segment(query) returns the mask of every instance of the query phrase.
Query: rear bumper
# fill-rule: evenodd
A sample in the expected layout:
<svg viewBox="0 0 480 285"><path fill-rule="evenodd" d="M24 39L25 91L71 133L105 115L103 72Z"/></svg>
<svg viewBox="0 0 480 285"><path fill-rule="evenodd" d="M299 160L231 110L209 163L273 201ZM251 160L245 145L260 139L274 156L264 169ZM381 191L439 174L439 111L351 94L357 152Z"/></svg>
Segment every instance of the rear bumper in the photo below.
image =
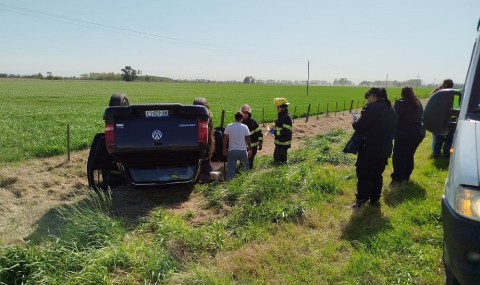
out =
<svg viewBox="0 0 480 285"><path fill-rule="evenodd" d="M465 285L472 284L480 284L480 263L473 263L467 259L468 253L475 252L480 253L480 222L473 221L460 216L447 204L445 197L442 200L442 212L444 235L445 250L444 255L444 259L446 264L450 269L455 277L460 283Z"/></svg>

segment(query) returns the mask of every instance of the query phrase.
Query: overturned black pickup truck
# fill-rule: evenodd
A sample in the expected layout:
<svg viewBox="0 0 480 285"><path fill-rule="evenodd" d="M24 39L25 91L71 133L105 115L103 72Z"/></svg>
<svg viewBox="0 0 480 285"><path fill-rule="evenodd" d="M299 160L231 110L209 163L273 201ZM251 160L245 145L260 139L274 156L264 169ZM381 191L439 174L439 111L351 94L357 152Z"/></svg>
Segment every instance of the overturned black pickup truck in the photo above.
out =
<svg viewBox="0 0 480 285"><path fill-rule="evenodd" d="M209 142L212 138L209 131L212 125L210 121L209 110L200 104L188 105L166 103L168 104L130 105L127 96L123 94L113 94L110 99L109 107L104 111L105 132L96 134L92 143L87 164L87 173L89 186L96 190L112 188L125 184L129 184L134 187L141 186L158 186L172 184L193 183L197 180L203 160L207 159Z"/></svg>

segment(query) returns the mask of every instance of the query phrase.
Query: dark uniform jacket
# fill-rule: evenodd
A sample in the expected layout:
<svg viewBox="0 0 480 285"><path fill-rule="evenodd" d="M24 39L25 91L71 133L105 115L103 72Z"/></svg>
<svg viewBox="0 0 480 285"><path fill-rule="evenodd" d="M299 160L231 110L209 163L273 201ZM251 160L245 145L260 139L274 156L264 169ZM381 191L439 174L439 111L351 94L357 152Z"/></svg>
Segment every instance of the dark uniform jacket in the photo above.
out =
<svg viewBox="0 0 480 285"><path fill-rule="evenodd" d="M353 123L353 128L358 132L362 133L365 137L364 142L360 148L359 155L382 159L390 157L392 151L393 143L392 143L397 126L397 116L393 108L384 100L377 100L376 102L367 104L361 112L361 116L359 120Z"/></svg>
<svg viewBox="0 0 480 285"><path fill-rule="evenodd" d="M417 137L425 137L425 129L422 122L423 112L423 108L421 104L417 106L410 100L403 98L396 101L393 107L398 117L398 121L397 130L395 137L396 139L400 138Z"/></svg>
<svg viewBox="0 0 480 285"><path fill-rule="evenodd" d="M263 144L263 134L261 129L257 122L253 119L252 120L251 115L250 113L247 119L242 121L242 123L246 125L249 129L250 133L250 139L252 148L257 147Z"/></svg>
<svg viewBox="0 0 480 285"><path fill-rule="evenodd" d="M276 145L289 147L291 146L292 136L292 120L289 114L288 115L288 110L285 109L285 110L279 113L278 112L278 117L275 123L275 135L274 144Z"/></svg>

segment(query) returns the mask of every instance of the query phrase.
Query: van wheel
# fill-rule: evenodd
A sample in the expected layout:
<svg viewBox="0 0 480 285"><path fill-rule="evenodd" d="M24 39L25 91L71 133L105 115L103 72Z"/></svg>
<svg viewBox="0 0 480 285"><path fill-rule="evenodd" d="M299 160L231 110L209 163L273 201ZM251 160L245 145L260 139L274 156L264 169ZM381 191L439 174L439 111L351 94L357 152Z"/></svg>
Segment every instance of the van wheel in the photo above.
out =
<svg viewBox="0 0 480 285"><path fill-rule="evenodd" d="M111 96L109 103L109 107L116 106L129 106L129 101L127 95L120 93L116 93Z"/></svg>

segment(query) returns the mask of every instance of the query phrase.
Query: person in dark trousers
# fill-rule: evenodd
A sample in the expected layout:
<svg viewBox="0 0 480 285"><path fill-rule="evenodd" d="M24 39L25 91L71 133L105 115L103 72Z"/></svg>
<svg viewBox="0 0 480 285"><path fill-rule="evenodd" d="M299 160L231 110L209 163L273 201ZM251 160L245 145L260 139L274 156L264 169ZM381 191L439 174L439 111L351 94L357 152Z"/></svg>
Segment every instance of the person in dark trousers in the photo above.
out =
<svg viewBox="0 0 480 285"><path fill-rule="evenodd" d="M202 97L198 97L193 100L193 105L198 105L206 107L209 113L208 132L209 138L208 136L207 153L206 158L202 160L201 165L201 179L205 181L209 175L213 170L211 163L211 159L214 153L215 149L215 142L213 122L213 117L209 107L209 105L206 99Z"/></svg>
<svg viewBox="0 0 480 285"><path fill-rule="evenodd" d="M409 180L414 168L414 155L417 148L424 138L425 136L425 129L422 123L423 111L423 107L411 86L405 86L401 92L401 99L397 100L393 106L398 118L397 130L394 139L394 144L392 160L393 166L392 180L391 185L394 186Z"/></svg>
<svg viewBox="0 0 480 285"><path fill-rule="evenodd" d="M249 165L250 169L253 169L254 159L257 153L257 151L262 149L263 145L263 134L261 129L259 125L252 117L252 112L251 108L248 104L245 104L241 107L240 111L243 115L242 123L246 125L249 129L250 133L250 139L252 148L252 152L249 158Z"/></svg>
<svg viewBox="0 0 480 285"><path fill-rule="evenodd" d="M274 143L275 147L273 157L274 155L274 164L285 164L287 161L287 150L291 147L292 135L292 120L288 112L288 108L289 102L284 98L275 98L274 103L277 109L277 118L275 122L275 128Z"/></svg>
<svg viewBox="0 0 480 285"><path fill-rule="evenodd" d="M432 144L433 158L437 158L441 156L445 157L449 157L450 155L450 149L452 145L454 130L452 130L446 135L440 135L432 134L433 139ZM439 90L449 88L453 88L454 82L450 79L445 79L442 84L442 85L438 87L432 91L432 94L438 91Z"/></svg>
<svg viewBox="0 0 480 285"><path fill-rule="evenodd" d="M382 176L391 154L393 145L392 143L397 126L397 116L387 96L385 88L372 88L364 95L368 102L362 110L360 118L352 123L353 128L358 132L364 134L364 141L361 146L357 155L356 167L357 181L357 185L356 202L350 207L357 209L361 207L368 201L374 206L379 206L383 182Z"/></svg>

